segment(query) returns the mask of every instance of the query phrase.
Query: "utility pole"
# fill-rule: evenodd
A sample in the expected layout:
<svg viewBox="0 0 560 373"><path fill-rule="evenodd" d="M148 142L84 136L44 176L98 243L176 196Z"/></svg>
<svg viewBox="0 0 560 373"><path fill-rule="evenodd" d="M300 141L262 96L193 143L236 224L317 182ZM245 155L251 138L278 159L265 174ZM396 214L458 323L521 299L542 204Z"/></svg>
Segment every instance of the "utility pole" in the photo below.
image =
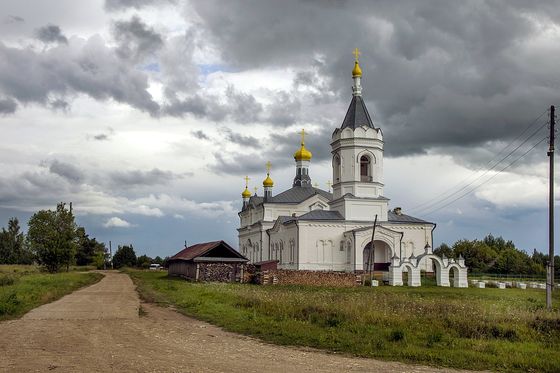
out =
<svg viewBox="0 0 560 373"><path fill-rule="evenodd" d="M110 257L111 265L111 269L113 269L113 261L112 250L111 239L109 242Z"/></svg>
<svg viewBox="0 0 560 373"><path fill-rule="evenodd" d="M549 158L549 259L547 271L546 301L547 309L552 310L552 294L554 283L554 151L555 129L555 108L552 104L550 108L550 123L549 146L549 150L547 154Z"/></svg>
<svg viewBox="0 0 560 373"><path fill-rule="evenodd" d="M370 280L370 284L373 279L372 276L372 269L374 275L374 269L375 251L374 253L375 248L374 243L374 239L377 222L377 215L376 213L373 226L371 243L370 245L370 249L368 253L368 269Z"/></svg>

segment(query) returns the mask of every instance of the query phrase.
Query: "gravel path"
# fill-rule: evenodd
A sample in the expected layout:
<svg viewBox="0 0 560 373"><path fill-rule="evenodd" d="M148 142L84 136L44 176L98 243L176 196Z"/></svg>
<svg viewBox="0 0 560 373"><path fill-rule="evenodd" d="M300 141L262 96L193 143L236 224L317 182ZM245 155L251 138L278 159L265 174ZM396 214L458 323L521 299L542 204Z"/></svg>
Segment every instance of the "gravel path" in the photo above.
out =
<svg viewBox="0 0 560 373"><path fill-rule="evenodd" d="M73 293L57 301L33 310L20 319L0 323L0 372L27 372L40 371L69 372L303 372L458 372L453 370L446 370L330 354L314 350L270 345L252 338L226 332L215 326L183 316L172 310L149 304L141 304L145 314L139 317L140 302L129 277L122 273L105 272L106 277L96 284Z"/></svg>

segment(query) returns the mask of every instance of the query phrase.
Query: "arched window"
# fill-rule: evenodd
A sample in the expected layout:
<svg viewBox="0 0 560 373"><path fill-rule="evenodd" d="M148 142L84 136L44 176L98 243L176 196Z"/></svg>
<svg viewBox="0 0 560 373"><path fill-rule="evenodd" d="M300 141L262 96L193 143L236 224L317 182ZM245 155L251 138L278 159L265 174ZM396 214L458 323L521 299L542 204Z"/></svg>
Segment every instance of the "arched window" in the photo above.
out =
<svg viewBox="0 0 560 373"><path fill-rule="evenodd" d="M370 166L370 158L363 154L360 158L360 171L361 181L364 182L371 181Z"/></svg>
<svg viewBox="0 0 560 373"><path fill-rule="evenodd" d="M333 166L334 182L335 184L339 182L340 182L341 165L341 161L339 155L335 155L333 161Z"/></svg>

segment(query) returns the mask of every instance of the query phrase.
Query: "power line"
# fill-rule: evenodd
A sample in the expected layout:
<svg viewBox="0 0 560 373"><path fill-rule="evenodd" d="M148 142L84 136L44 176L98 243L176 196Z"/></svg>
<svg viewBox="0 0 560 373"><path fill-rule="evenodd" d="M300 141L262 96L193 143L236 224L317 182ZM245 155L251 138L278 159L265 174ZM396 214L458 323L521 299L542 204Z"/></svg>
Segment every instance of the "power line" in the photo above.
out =
<svg viewBox="0 0 560 373"><path fill-rule="evenodd" d="M536 124L547 111L548 110L544 110L537 118L530 122L530 124L514 139L507 145L503 148L489 161L484 165L480 166L476 169L469 175L456 184L446 190L438 195L426 201L415 206L410 209L412 211L417 210L422 207L429 204L434 201L444 196L456 188L475 175L480 171L492 163L500 155L507 149L512 145L531 128Z"/></svg>
<svg viewBox="0 0 560 373"><path fill-rule="evenodd" d="M446 197L434 203L430 206L422 208L416 212L421 212L433 209L435 205L436 206L448 200L462 191L466 189L498 166L501 163L508 158L531 139L547 125L547 123L545 123L535 131L521 143L498 161L490 168L474 179L459 189L452 193Z"/></svg>
<svg viewBox="0 0 560 373"><path fill-rule="evenodd" d="M526 155L533 150L540 144L544 141L548 139L548 137L545 137L535 144L533 146L520 156L493 175L488 179L460 196L440 207L432 210L426 213L426 215L430 215L448 206L471 193L476 190L483 185L489 182L501 173L514 164Z"/></svg>

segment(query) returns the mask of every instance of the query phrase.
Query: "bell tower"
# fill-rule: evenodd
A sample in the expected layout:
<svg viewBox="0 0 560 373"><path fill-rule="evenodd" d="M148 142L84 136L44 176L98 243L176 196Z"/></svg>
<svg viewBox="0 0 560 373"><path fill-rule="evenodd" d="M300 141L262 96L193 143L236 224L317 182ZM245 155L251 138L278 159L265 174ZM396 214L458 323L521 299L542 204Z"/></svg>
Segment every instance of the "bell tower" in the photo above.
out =
<svg viewBox="0 0 560 373"><path fill-rule="evenodd" d="M372 221L376 212L381 220L386 220L388 200L383 195L383 135L381 129L375 127L362 98L362 89L361 84L362 72L359 62L359 52L357 47L354 52L355 58L355 64L352 73L353 82L351 103L341 126L333 132L331 145L333 176L333 196L332 209L336 209L348 220L365 220Z"/></svg>

